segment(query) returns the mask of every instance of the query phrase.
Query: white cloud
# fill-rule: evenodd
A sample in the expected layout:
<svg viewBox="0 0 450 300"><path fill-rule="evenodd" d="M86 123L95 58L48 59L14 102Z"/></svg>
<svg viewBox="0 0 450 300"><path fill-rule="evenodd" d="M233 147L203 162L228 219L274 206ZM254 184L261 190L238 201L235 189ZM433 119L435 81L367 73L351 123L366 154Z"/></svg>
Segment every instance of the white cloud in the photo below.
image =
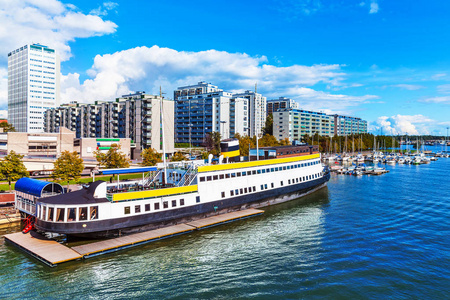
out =
<svg viewBox="0 0 450 300"><path fill-rule="evenodd" d="M155 46L149 48L144 46L95 57L93 66L87 73L92 77L80 83L78 74L70 74L63 76L61 84L62 90L61 95L64 102L74 101L89 102L96 100L108 100L131 91L144 90L149 93L158 94L160 84L169 95L178 87L196 83L203 80L210 82L227 91L251 89L258 83L258 90L270 97L286 96L299 99L299 94L303 100L308 96L314 101L320 100L333 101L339 101L344 107L352 104L359 97L354 97L324 93L305 88L319 83L323 83L331 86L340 86L345 77L340 65L325 65L277 67L269 64L266 56L252 57L244 53L231 53L214 50L195 52L177 51L172 49ZM351 104L346 104L346 99Z"/></svg>
<svg viewBox="0 0 450 300"><path fill-rule="evenodd" d="M443 84L445 85L441 85L437 86L437 89L439 93L444 94L449 94L450 92L450 84Z"/></svg>
<svg viewBox="0 0 450 300"><path fill-rule="evenodd" d="M372 125L372 131L376 131L378 134L382 129L382 133L388 135L401 135L405 134L412 135L421 135L430 133L429 125L434 125L435 121L425 116L419 114L417 115L395 115L390 117L386 116L379 117Z"/></svg>
<svg viewBox="0 0 450 300"><path fill-rule="evenodd" d="M86 15L77 11L73 5L68 5L56 0L32 0L14 1L0 0L0 45L0 53L7 53L21 46L31 43L39 43L47 45L57 50L60 56L63 61L69 59L71 55L68 43L78 38L84 38L94 36L98 36L115 32L117 25L110 21L105 21L96 15ZM6 63L6 59L4 55L0 59L0 64Z"/></svg>
<svg viewBox="0 0 450 300"><path fill-rule="evenodd" d="M8 87L7 82L7 68L0 68L0 107L5 108L3 107L7 107L7 91Z"/></svg>
<svg viewBox="0 0 450 300"><path fill-rule="evenodd" d="M425 87L420 85L404 84L397 84L395 85L391 85L391 87L396 87L401 89L410 90L417 90L425 88Z"/></svg>
<svg viewBox="0 0 450 300"><path fill-rule="evenodd" d="M379 6L377 2L376 1L372 1L370 4L370 9L369 13L372 14L374 14L378 12L379 10Z"/></svg>
<svg viewBox="0 0 450 300"><path fill-rule="evenodd" d="M8 111L6 110L0 110L0 119L7 119L7 117Z"/></svg>
<svg viewBox="0 0 450 300"><path fill-rule="evenodd" d="M91 11L90 14L92 14L100 16L105 16L109 13L108 12L118 7L118 3L112 2L105 2L97 8Z"/></svg>
<svg viewBox="0 0 450 300"><path fill-rule="evenodd" d="M450 104L450 96L443 96L439 97L433 97L422 100L419 102L435 103L439 103Z"/></svg>

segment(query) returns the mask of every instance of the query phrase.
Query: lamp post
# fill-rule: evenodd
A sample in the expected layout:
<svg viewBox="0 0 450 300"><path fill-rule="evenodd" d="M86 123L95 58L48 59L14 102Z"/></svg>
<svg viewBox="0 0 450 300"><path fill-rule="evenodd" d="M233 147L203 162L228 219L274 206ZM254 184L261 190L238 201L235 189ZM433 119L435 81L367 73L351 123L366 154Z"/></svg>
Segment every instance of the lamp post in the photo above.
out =
<svg viewBox="0 0 450 300"><path fill-rule="evenodd" d="M191 122L189 125L188 123L189 129L189 151L190 157L189 157L191 160L191 147L192 149L191 140L191 129L193 125Z"/></svg>

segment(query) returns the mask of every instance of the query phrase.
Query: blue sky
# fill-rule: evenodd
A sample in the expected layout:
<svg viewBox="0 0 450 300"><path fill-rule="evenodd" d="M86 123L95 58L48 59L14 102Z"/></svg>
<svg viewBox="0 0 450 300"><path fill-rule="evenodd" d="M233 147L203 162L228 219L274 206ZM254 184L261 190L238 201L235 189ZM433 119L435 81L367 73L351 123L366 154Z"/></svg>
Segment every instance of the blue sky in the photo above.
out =
<svg viewBox="0 0 450 300"><path fill-rule="evenodd" d="M281 96L289 97L299 102L301 108L360 117L369 121L371 132L401 134L446 134L446 127L450 125L450 24L449 20L450 1L388 1L384 0L358 1L303 0L291 1L91 1L24 0L18 3L0 0L0 22L6 30L0 30L0 50L5 54L0 61L0 109L7 110L7 52L30 42L44 43L58 50L61 56L61 94L63 102L75 101L84 102L114 98L131 91L142 90L151 93L158 93L160 84L169 96L176 87L204 80L228 91L240 91L254 88L258 83L258 90L269 99Z"/></svg>

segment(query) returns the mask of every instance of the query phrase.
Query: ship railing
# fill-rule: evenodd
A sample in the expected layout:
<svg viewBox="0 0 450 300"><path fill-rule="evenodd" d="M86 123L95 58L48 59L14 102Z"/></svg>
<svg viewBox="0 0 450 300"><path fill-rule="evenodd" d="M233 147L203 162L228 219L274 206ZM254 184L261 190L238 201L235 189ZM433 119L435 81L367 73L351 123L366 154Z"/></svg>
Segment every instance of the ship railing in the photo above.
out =
<svg viewBox="0 0 450 300"><path fill-rule="evenodd" d="M161 172L161 169L157 170L159 171L153 172L149 172L149 174L145 177L144 178L143 183L142 181L142 186L149 186L157 179Z"/></svg>
<svg viewBox="0 0 450 300"><path fill-rule="evenodd" d="M193 165L190 165L189 167L184 174L177 184L176 186L185 186L189 185L192 181L193 174L194 176L197 172L197 168Z"/></svg>

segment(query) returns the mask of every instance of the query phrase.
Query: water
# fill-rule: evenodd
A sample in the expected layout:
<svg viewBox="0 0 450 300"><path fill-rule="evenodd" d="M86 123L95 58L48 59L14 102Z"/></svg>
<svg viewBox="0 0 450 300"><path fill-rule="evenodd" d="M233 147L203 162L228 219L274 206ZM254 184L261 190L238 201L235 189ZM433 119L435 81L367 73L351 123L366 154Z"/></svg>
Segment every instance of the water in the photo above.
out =
<svg viewBox="0 0 450 300"><path fill-rule="evenodd" d="M51 298L78 299L168 298L173 299L197 298L228 299L244 298L267 299L280 298L301 299L450 299L450 202L449 159L442 158L430 164L417 166L406 165L386 166L391 172L381 176L332 176L327 188L299 200L268 208L264 215L115 253L86 260L64 264L54 268L47 267L2 240L0 246L0 298L19 299Z"/></svg>

